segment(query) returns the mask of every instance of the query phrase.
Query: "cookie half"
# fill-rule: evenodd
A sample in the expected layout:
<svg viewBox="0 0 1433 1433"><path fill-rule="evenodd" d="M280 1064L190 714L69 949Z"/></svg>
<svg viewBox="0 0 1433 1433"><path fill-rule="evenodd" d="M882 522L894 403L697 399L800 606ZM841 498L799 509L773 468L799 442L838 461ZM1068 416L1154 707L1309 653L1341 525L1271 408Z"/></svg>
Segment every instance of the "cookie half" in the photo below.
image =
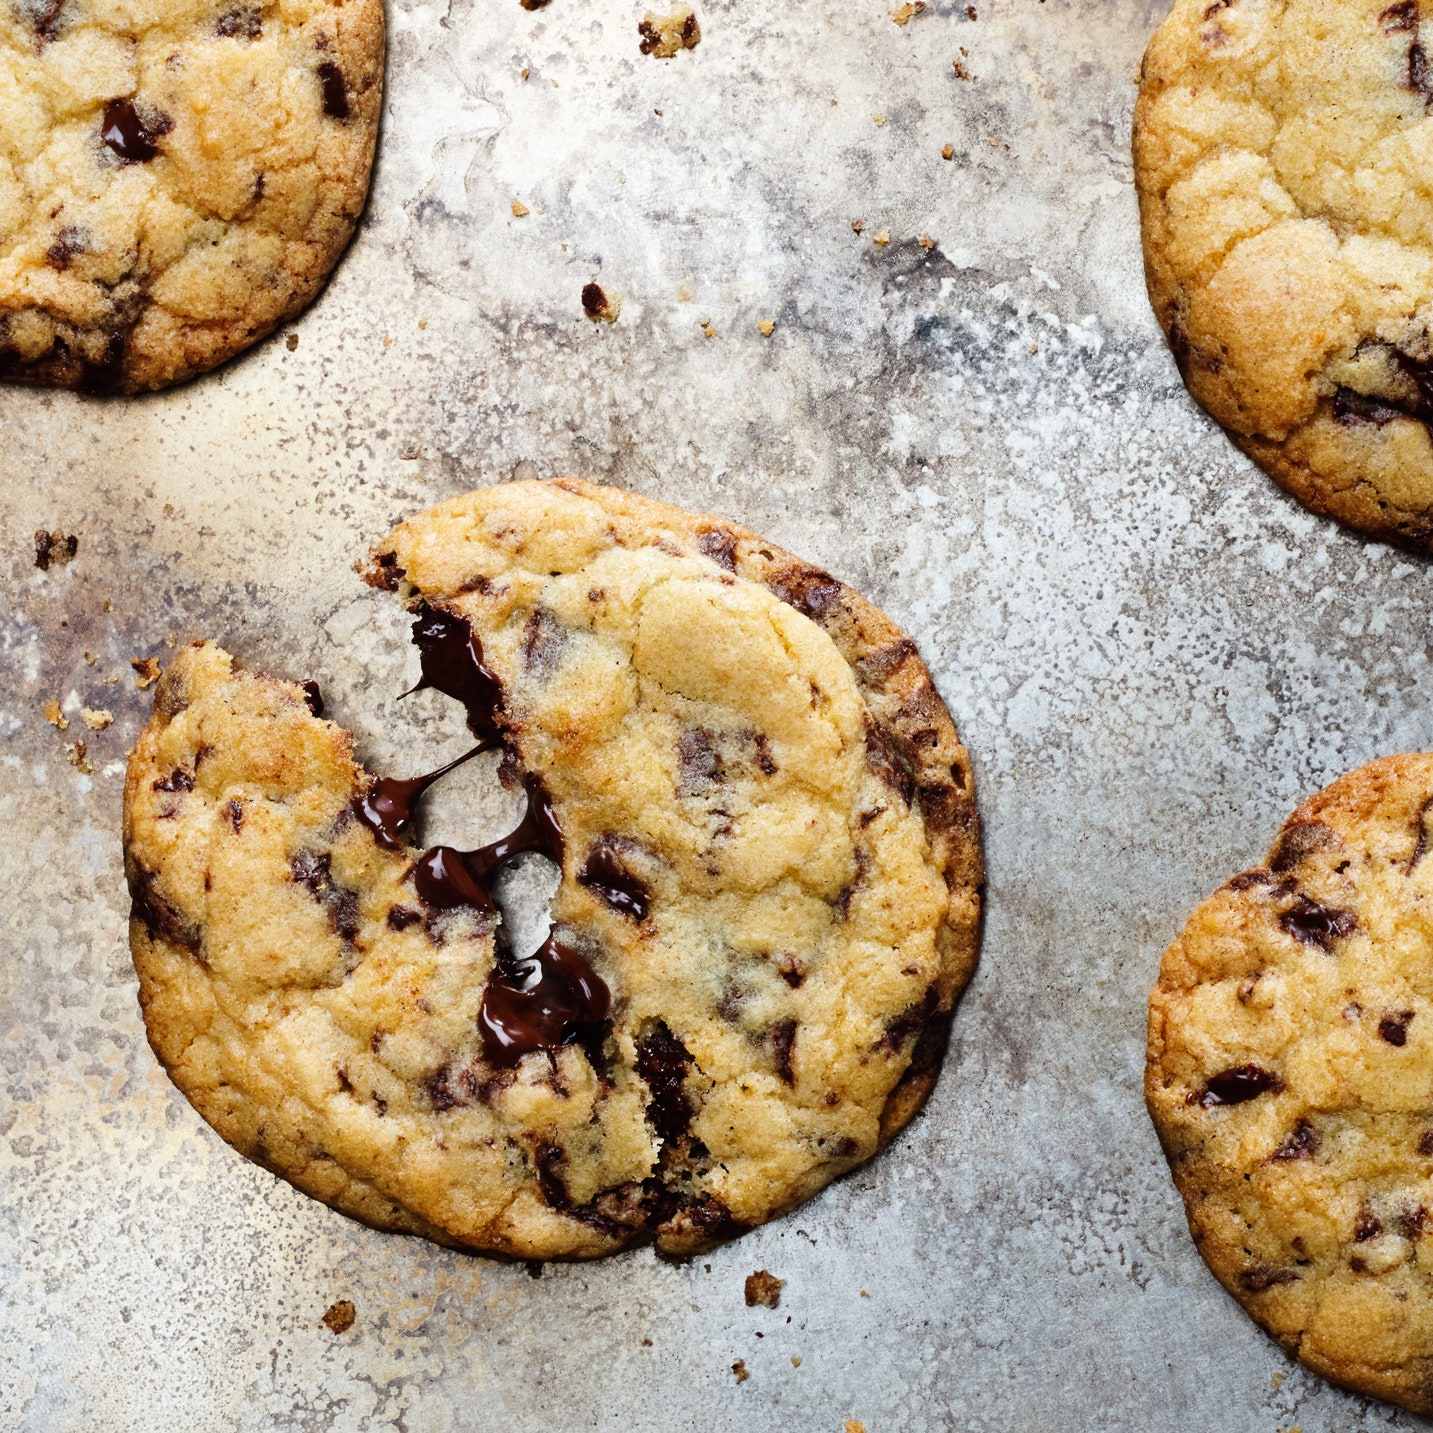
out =
<svg viewBox="0 0 1433 1433"><path fill-rule="evenodd" d="M477 852L417 848L411 838L424 779L374 779L354 762L351 737L315 713L314 691L240 670L209 642L183 650L157 685L153 717L132 754L126 785L125 852L133 900L131 941L151 1043L177 1084L226 1141L315 1196L373 1225L521 1258L586 1257L653 1240L662 1252L684 1256L785 1212L879 1150L917 1109L935 1082L955 1001L976 960L982 863L969 760L912 641L852 589L741 528L601 487L565 481L502 485L452 500L401 525L375 552L367 576L413 608L425 682L464 703L477 747L502 745L506 778L526 788L529 813L513 836ZM522 851L542 851L562 869L548 941L532 955L510 949L492 892L491 875Z"/></svg>
<svg viewBox="0 0 1433 1433"><path fill-rule="evenodd" d="M1263 867L1236 876L1198 909L1165 955L1150 1009L1146 1096L1200 1252L1222 1284L1287 1352L1334 1381L1425 1414L1433 1412L1433 755L1382 758L1345 776L1300 806L1284 825Z"/></svg>
<svg viewBox="0 0 1433 1433"><path fill-rule="evenodd" d="M267 0L173 0L142 11L97 0L14 0L0 12L0 375L13 381L124 393L161 388L211 368L263 337L310 302L350 238L366 194L381 104L384 27L381 0L320 0L298 7Z"/></svg>
<svg viewBox="0 0 1433 1433"><path fill-rule="evenodd" d="M1149 294L1187 386L1249 456L1306 505L1365 532L1425 552L1433 550L1433 171L1433 69L1428 56L1433 7L1410 0L1179 0L1145 54L1134 124L1134 154Z"/></svg>

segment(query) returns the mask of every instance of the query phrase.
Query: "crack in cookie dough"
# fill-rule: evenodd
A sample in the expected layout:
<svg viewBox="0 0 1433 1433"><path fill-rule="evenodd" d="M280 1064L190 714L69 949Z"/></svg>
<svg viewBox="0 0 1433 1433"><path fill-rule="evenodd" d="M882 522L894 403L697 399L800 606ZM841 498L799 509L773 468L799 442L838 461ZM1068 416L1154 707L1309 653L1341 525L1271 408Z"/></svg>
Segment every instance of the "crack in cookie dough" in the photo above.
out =
<svg viewBox="0 0 1433 1433"><path fill-rule="evenodd" d="M478 746L503 745L502 774L527 788L528 811L514 833L473 853L411 845L417 803L432 780L369 777L312 687L241 672L213 643L186 648L165 673L127 775L125 845L133 905L131 940L150 1040L180 1088L230 1143L312 1194L375 1225L520 1258L585 1257L648 1241L685 1256L786 1211L885 1145L933 1087L955 1001L974 967L982 869L969 762L913 644L858 594L741 529L604 488L569 482L506 484L448 502L403 524L375 551L366 576L413 608L424 682L463 702ZM561 869L548 940L533 957L515 957L485 882L505 860L540 849Z"/></svg>
<svg viewBox="0 0 1433 1433"><path fill-rule="evenodd" d="M311 6L278 0L178 0L144 12L115 8L106 0L6 0L0 17L0 378L98 391L132 392L159 388L203 372L259 340L310 302L348 241L366 195L380 107L384 36L380 0L322 0Z"/></svg>
<svg viewBox="0 0 1433 1433"><path fill-rule="evenodd" d="M1424 20L1418 0L1226 0L1179 0L1145 53L1134 127L1134 152L1148 282L1153 305L1189 390L1255 461L1305 504L1371 534L1423 551L1433 550L1433 117L1433 79L1424 45Z"/></svg>
<svg viewBox="0 0 1433 1433"><path fill-rule="evenodd" d="M1433 797L1433 755L1384 758L1349 774L1306 802L1288 819L1262 867L1235 877L1198 909L1165 955L1150 1009L1146 1096L1200 1252L1222 1284L1286 1350L1326 1377L1425 1414L1433 1412L1433 925L1429 917L1433 864L1423 861L1425 822Z"/></svg>

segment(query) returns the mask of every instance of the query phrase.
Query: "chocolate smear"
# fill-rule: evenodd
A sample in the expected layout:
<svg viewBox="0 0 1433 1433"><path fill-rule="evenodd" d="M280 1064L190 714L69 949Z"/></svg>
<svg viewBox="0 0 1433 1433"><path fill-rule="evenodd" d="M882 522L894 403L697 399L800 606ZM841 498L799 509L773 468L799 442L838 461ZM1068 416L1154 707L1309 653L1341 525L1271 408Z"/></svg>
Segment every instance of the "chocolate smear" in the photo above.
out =
<svg viewBox="0 0 1433 1433"><path fill-rule="evenodd" d="M377 778L366 792L354 799L351 808L356 818L371 830L380 846L393 851L401 850L409 834L419 801L426 790L441 777L486 749L480 744L458 759L426 775L408 779Z"/></svg>
<svg viewBox="0 0 1433 1433"><path fill-rule="evenodd" d="M501 958L486 984L478 1020L485 1056L492 1065L512 1066L526 1054L579 1042L590 1047L601 1043L611 992L587 961L551 935L532 956L519 960Z"/></svg>

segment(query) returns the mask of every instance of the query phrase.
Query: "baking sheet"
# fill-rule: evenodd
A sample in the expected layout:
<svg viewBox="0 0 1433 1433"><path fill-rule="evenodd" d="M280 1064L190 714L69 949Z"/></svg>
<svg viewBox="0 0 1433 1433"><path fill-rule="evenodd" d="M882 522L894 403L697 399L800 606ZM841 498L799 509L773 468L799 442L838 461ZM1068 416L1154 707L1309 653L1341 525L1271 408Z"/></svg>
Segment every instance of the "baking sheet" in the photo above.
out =
<svg viewBox="0 0 1433 1433"><path fill-rule="evenodd" d="M1163 4L1110 0L938 0L901 28L891 0L782 6L703 0L701 47L663 64L637 52L638 7L587 0L393 3L387 108L372 201L354 246L316 307L277 339L190 387L133 402L0 390L0 813L0 1427L28 1430L841 1430L1231 1430L1413 1428L1418 1420L1340 1393L1288 1363L1215 1284L1195 1254L1140 1099L1145 998L1161 951L1199 897L1260 855L1298 798L1375 754L1428 746L1428 565L1312 518L1242 460L1185 396L1144 298L1127 146L1136 65ZM128 959L118 830L122 761L148 710L128 663L200 634L221 638L253 666L317 680L371 763L457 748L460 732L435 703L394 704L414 663L393 601L360 587L350 565L396 519L447 494L514 476L576 473L740 520L863 589L917 638L973 754L987 834L989 912L983 954L931 1106L886 1155L791 1216L682 1267L639 1253L541 1275L362 1229L229 1152L171 1087L146 1048ZM28 538L40 526L81 535L72 565L36 572ZM745 1308L743 1276L764 1267L786 1281L779 1311ZM594 277L623 300L615 326L587 323L578 294ZM341 1297L356 1304L354 1329L335 1337L319 1319ZM82 729L79 706L114 710L108 731ZM66 733L41 718L49 698L65 703ZM65 759L83 737L92 773Z"/></svg>

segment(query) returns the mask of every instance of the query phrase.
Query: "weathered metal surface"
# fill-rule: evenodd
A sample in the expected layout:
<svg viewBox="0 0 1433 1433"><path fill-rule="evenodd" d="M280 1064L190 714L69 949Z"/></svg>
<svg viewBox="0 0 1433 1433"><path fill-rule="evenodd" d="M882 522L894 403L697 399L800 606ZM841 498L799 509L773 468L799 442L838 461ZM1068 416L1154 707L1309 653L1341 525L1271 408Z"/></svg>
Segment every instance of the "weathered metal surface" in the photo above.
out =
<svg viewBox="0 0 1433 1433"><path fill-rule="evenodd" d="M1375 754L1429 745L1428 566L1313 519L1241 459L1185 396L1144 301L1127 141L1136 62L1162 7L1139 0L976 0L978 19L941 0L901 28L883 3L771 7L707 0L700 47L662 63L637 52L639 6L457 0L393 6L387 118L371 207L352 250L314 311L231 367L176 392L131 402L0 391L1 667L0 1426L29 1430L834 1430L1197 1429L1414 1427L1415 1420L1343 1395L1289 1364L1217 1287L1196 1256L1140 1099L1145 998L1161 952L1197 898L1256 858L1297 798ZM510 476L571 472L737 518L866 590L919 640L974 754L988 835L989 913L983 955L932 1105L886 1156L790 1217L683 1268L642 1253L541 1276L358 1228L233 1155L170 1086L145 1045L128 958L118 830L122 760L148 709L128 662L199 634L221 637L254 666L317 679L372 761L456 748L458 728L429 698L395 706L413 662L395 604L360 587L349 565L396 518L443 495ZM32 568L28 536L39 526L80 534L79 557L44 574ZM744 1307L742 1277L762 1267L787 1280L778 1312ZM623 300L615 325L588 323L578 293L594 277ZM353 1330L335 1336L319 1318L340 1297L357 1305ZM107 731L84 730L79 706L113 710ZM92 774L66 762L74 738L86 739ZM48 699L64 702L68 732L43 721Z"/></svg>

